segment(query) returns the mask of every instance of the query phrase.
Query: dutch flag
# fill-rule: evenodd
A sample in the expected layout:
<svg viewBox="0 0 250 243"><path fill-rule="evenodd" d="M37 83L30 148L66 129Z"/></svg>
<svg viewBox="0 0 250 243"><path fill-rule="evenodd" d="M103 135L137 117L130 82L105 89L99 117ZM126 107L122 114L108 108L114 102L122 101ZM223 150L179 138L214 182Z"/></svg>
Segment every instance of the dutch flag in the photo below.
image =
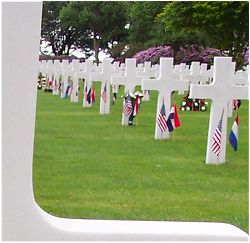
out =
<svg viewBox="0 0 250 243"><path fill-rule="evenodd" d="M238 115L237 113L235 120L233 124L232 129L229 135L229 141L232 146L235 152L236 150L237 152L238 142Z"/></svg>

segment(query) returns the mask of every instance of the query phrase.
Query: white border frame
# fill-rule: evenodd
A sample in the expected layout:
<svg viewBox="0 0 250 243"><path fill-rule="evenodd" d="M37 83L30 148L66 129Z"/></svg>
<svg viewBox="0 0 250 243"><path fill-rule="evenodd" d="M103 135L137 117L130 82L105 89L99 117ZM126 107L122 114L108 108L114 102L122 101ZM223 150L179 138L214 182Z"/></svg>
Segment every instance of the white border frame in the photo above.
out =
<svg viewBox="0 0 250 243"><path fill-rule="evenodd" d="M200 223L141 221L87 220L75 219L66 219L55 217L45 212L36 204L33 193L32 180L32 169L36 103L36 84L38 65L38 56L42 2L6 2L2 4L3 36L2 41L3 61L2 69L3 89L3 141L2 184L2 212L3 240L127 240L247 240L249 235L232 225L221 223Z"/></svg>

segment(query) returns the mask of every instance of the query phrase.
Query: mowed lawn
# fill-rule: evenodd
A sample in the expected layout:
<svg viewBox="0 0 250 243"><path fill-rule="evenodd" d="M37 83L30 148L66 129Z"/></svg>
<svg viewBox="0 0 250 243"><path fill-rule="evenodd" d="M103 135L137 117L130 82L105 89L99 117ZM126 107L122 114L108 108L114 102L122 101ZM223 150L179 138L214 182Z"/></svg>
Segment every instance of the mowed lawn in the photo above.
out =
<svg viewBox="0 0 250 243"><path fill-rule="evenodd" d="M97 98L96 103L90 108L82 108L82 94L78 103L71 103L69 99L65 99L38 90L33 168L33 179L35 199L43 209L53 215L70 218L99 219L155 220L176 221L203 221L232 223L248 233L248 181L248 160L248 101L243 101L239 113L239 147L236 154L227 143L226 163L222 165L208 165L204 164L206 150L209 116L209 112L179 112L181 127L175 131L174 139L159 141L154 140L157 92L151 92L151 100L142 102L139 116L137 122L137 126L121 126L122 100L123 88L121 88L116 104L111 107L111 113L107 115L99 115L99 94L100 84L95 82ZM182 97L175 93L174 97L179 107ZM229 118L228 123L228 132L231 128L234 118Z"/></svg>

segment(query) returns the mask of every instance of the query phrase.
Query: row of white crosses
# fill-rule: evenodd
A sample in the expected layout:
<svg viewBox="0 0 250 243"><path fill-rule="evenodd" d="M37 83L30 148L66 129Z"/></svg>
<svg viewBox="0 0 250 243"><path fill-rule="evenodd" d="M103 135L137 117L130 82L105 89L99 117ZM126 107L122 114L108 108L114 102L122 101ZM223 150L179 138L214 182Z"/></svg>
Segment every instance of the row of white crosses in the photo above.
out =
<svg viewBox="0 0 250 243"><path fill-rule="evenodd" d="M234 99L248 99L248 85L246 76L241 75L238 78L234 71L235 69L235 63L232 63L231 58L215 58L215 66L211 76L211 70L208 71L206 65L202 65L198 67L198 63L192 63L190 71L185 64L180 64L178 68L173 66L173 58L161 58L158 73L156 67L153 71L150 63L145 63L144 68L137 69L135 59L130 58L125 60L125 68L119 69L117 63L113 66L107 59L103 62L101 70L93 67L92 61L87 60L85 63L76 65L73 77L73 90L78 90L78 82L74 81L80 78L85 78L85 85L84 90L87 86L87 93L92 84L93 80L101 82L101 93L106 89L107 102L102 97L100 100L100 114L108 114L110 111L110 84L117 87L120 85L125 85L125 94L134 92L137 85L141 85L143 90L159 90L155 126L155 139L168 139L169 135L168 131L162 132L157 124L157 116L164 102L167 115L171 108L171 100L172 92L177 90L181 93L188 90L190 85L190 98L207 98L212 100L207 147L206 163L225 163L226 139L226 133L227 117L229 113L229 103ZM224 115L222 121L222 134L221 151L218 157L211 150L213 139L213 135L221 116L223 109ZM128 118L122 113L122 125L128 125ZM83 106L88 106L92 104L86 104L86 97L84 97ZM64 71L66 81L67 71ZM212 83L206 82L210 79ZM66 70L66 65L62 67Z"/></svg>

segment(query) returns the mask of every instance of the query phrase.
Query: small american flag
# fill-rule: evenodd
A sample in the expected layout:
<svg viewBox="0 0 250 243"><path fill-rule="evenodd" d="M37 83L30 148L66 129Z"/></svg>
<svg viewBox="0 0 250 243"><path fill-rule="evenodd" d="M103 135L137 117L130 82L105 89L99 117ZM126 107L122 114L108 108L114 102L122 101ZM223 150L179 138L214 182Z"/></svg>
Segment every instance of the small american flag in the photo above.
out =
<svg viewBox="0 0 250 243"><path fill-rule="evenodd" d="M102 93L101 96L105 104L107 101L107 84L106 82Z"/></svg>
<svg viewBox="0 0 250 243"><path fill-rule="evenodd" d="M217 126L214 133L213 137L213 141L211 149L213 153L214 152L218 157L220 152L221 146L221 142L222 126L222 122L224 111L224 109L223 109L221 117Z"/></svg>
<svg viewBox="0 0 250 243"><path fill-rule="evenodd" d="M163 132L167 130L167 120L166 116L165 107L164 103L163 103L160 111L157 118L157 123L162 133Z"/></svg>
<svg viewBox="0 0 250 243"><path fill-rule="evenodd" d="M132 114L133 110L132 102L131 101L130 95L128 95L125 99L125 103L123 108L123 112L126 117L128 117Z"/></svg>

